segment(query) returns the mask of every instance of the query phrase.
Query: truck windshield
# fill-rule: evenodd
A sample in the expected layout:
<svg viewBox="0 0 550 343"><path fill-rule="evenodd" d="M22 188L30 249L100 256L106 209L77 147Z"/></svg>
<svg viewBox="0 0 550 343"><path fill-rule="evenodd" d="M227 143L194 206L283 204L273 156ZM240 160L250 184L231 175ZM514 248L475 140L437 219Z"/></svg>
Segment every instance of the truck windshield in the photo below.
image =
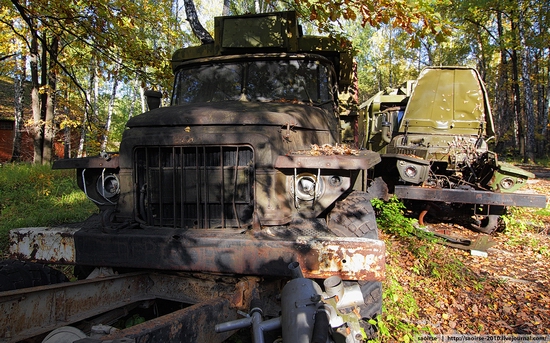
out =
<svg viewBox="0 0 550 343"><path fill-rule="evenodd" d="M317 105L334 100L330 69L317 60L260 60L241 62L217 62L180 70L176 74L172 106L187 103L233 101L282 101L310 103Z"/></svg>

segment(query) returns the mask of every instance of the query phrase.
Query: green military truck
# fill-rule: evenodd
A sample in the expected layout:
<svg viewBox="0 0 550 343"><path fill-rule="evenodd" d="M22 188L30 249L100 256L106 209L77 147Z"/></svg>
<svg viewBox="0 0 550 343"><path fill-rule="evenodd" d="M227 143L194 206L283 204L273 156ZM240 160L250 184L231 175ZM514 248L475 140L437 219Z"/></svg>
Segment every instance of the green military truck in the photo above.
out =
<svg viewBox="0 0 550 343"><path fill-rule="evenodd" d="M417 80L407 82L398 88L381 91L360 106L367 120L362 132L362 146L381 153L382 162L374 167L374 178L382 178L387 185L390 193L403 200L419 213L419 220L422 225L426 214L442 219L461 218L469 220L472 228L485 233L492 233L498 226L498 219L509 206L546 207L546 196L517 193L534 174L499 160L497 154L489 150L488 143L495 135L492 115L486 90L478 72L471 67L446 67L428 67L422 70Z"/></svg>
<svg viewBox="0 0 550 343"><path fill-rule="evenodd" d="M154 91L147 92L150 110L129 120L117 153L103 153L98 157L58 160L53 167L75 169L79 187L98 208L98 214L81 223L53 227L16 229L10 233L10 254L14 260L3 263L0 272L13 280L13 289L0 293L0 342L16 342L32 337L43 337L42 342L97 342L222 342L237 330L250 327L255 342L294 342L327 341L328 336L337 341L361 342L376 334L368 320L381 312L385 246L378 236L374 213L364 183L366 172L380 161L379 153L342 145L342 127L356 121L356 113L347 105L353 97L354 64L349 44L333 38L303 35L294 12L216 18L214 43L176 50L172 59L175 82L169 106L158 107L162 94ZM82 280L17 290L17 279L36 277L31 285L54 282L50 271L38 264L72 264ZM113 323L122 320L136 324L116 331Z"/></svg>

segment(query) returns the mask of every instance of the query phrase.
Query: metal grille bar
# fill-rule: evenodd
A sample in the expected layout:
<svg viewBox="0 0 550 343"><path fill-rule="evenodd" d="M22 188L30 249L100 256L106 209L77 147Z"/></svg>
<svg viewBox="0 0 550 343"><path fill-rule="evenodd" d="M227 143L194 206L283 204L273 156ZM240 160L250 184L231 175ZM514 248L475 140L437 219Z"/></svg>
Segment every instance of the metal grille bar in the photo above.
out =
<svg viewBox="0 0 550 343"><path fill-rule="evenodd" d="M252 147L246 146L197 146L187 147L183 146L169 147L139 147L135 151L134 179L139 192L136 196L139 202L137 218L148 225L189 228L224 228L248 226L252 221L254 190L254 159Z"/></svg>

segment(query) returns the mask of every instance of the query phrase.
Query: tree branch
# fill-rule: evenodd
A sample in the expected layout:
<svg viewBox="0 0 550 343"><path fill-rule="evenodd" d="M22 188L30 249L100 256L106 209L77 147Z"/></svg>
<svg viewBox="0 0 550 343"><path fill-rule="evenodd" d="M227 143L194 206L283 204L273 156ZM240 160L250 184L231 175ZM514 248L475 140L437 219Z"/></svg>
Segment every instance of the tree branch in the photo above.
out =
<svg viewBox="0 0 550 343"><path fill-rule="evenodd" d="M214 43L214 40L208 31L203 27L198 18L195 6L193 0L184 0L185 11L193 32L200 40L202 44L209 44Z"/></svg>
<svg viewBox="0 0 550 343"><path fill-rule="evenodd" d="M0 61L2 61L10 58L16 55L17 54L9 54L11 55L2 56L0 57Z"/></svg>

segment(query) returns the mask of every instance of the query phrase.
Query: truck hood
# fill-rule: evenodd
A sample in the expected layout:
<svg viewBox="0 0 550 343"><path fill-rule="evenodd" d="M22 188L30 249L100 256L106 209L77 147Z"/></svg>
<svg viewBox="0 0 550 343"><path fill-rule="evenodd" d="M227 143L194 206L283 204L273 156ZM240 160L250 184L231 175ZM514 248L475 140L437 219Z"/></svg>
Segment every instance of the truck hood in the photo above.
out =
<svg viewBox="0 0 550 343"><path fill-rule="evenodd" d="M483 126L483 135L488 136L494 136L494 130L492 117L488 100L488 96L480 76L474 68L454 66L452 67L428 67L422 70L415 87L410 97L399 131L412 133L429 134L477 135L480 131L480 126Z"/></svg>
<svg viewBox="0 0 550 343"><path fill-rule="evenodd" d="M142 114L132 118L127 122L127 127L180 126L209 125L271 125L276 126L289 125L306 129L323 130L329 130L337 126L337 118L323 109L304 104L248 102L229 101L227 102L201 103L189 104L159 108Z"/></svg>

